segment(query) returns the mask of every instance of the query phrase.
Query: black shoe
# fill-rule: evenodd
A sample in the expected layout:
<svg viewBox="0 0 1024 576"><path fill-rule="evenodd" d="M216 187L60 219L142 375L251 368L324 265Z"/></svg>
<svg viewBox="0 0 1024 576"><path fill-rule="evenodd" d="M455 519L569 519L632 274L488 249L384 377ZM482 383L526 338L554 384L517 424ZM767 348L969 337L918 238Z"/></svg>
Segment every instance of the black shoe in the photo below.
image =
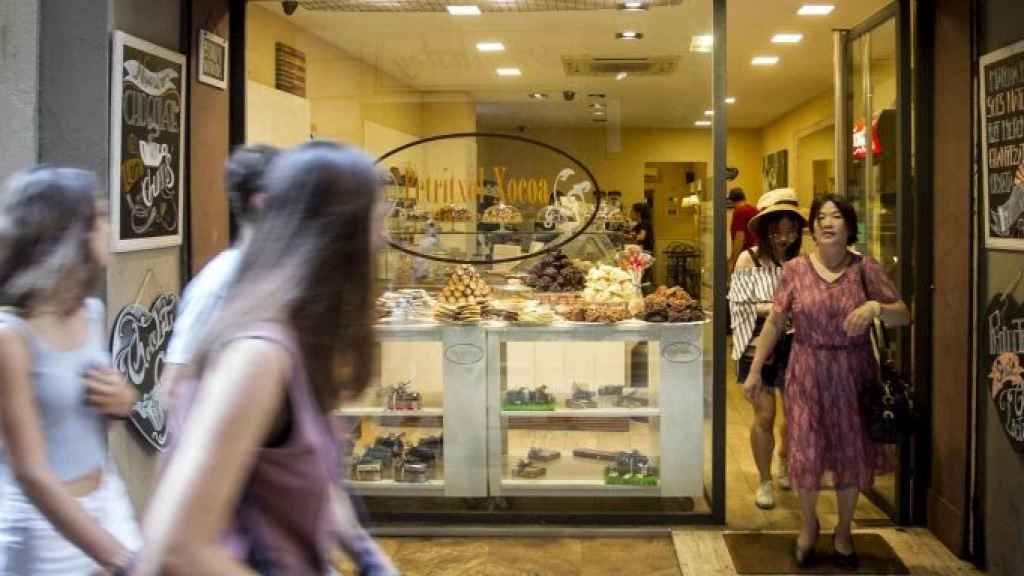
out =
<svg viewBox="0 0 1024 576"><path fill-rule="evenodd" d="M836 535L834 532L833 536L834 562L837 567L853 571L857 570L859 563L859 558L853 549L853 542L852 533L850 538L851 544L851 552L848 554L841 554L835 545L836 541Z"/></svg>
<svg viewBox="0 0 1024 576"><path fill-rule="evenodd" d="M799 568L807 568L814 565L816 562L816 547L814 546L808 549L801 549L798 538L794 543L793 550L793 559Z"/></svg>

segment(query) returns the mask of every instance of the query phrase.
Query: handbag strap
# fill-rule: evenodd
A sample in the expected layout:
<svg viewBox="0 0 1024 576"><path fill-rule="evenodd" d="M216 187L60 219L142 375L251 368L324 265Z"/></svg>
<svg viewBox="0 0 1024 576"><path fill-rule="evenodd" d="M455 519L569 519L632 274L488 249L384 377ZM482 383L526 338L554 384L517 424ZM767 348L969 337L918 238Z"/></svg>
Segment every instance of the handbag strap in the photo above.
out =
<svg viewBox="0 0 1024 576"><path fill-rule="evenodd" d="M876 318L873 322L870 331L870 335L875 353L876 358L881 365L889 356L889 341L884 324L880 318ZM866 269L864 263L865 259L861 256L858 269L862 289L866 302L871 300L866 277Z"/></svg>

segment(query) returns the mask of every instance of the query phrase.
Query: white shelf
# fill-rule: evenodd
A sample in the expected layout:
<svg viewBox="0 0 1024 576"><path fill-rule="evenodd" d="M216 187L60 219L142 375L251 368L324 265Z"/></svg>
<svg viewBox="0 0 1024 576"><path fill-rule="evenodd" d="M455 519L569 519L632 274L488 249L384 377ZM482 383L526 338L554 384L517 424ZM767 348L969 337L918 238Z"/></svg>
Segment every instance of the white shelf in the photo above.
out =
<svg viewBox="0 0 1024 576"><path fill-rule="evenodd" d="M574 418L603 417L631 418L636 417L658 417L661 413L660 409L656 408L596 408L592 409L559 409L552 411L501 411L502 417L508 417L512 418L523 417L541 418L566 417Z"/></svg>
<svg viewBox="0 0 1024 576"><path fill-rule="evenodd" d="M504 479L501 483L501 494L509 496L521 495L579 496L620 496L624 495L632 497L641 496L661 496L661 486L640 486L608 485L602 480L586 480Z"/></svg>
<svg viewBox="0 0 1024 576"><path fill-rule="evenodd" d="M333 414L342 416L361 417L440 417L444 415L444 408L425 408L418 410L390 410L380 407L348 407L334 411Z"/></svg>
<svg viewBox="0 0 1024 576"><path fill-rule="evenodd" d="M365 481L347 480L346 485L357 494L365 496L383 495L406 496L442 496L445 491L445 485L443 480L430 480L424 483L399 482L390 479L379 481Z"/></svg>

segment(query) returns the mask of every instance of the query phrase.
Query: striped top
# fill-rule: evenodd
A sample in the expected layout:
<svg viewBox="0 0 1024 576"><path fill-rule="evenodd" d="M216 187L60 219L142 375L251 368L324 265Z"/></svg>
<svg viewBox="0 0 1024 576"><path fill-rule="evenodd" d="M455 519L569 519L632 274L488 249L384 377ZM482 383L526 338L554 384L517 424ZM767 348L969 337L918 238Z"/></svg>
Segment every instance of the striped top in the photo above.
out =
<svg viewBox="0 0 1024 576"><path fill-rule="evenodd" d="M738 361L756 336L757 316L756 305L760 303L773 303L774 294L782 275L782 267L771 265L763 266L758 258L756 247L749 250L749 254L755 261L754 267L736 270L732 275L728 297L733 331L733 358Z"/></svg>

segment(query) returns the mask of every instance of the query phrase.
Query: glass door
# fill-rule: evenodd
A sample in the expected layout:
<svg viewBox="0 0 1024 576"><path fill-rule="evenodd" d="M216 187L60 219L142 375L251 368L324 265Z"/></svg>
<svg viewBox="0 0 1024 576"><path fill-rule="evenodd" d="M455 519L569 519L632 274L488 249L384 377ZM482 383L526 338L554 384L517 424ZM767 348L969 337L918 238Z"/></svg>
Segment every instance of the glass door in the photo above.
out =
<svg viewBox="0 0 1024 576"><path fill-rule="evenodd" d="M837 126L844 126L851 138L846 163L846 194L856 208L859 218L859 236L857 250L878 260L903 294L908 306L912 306L913 215L907 175L911 169L908 151L909 129L905 127L910 114L909 73L905 72L909 55L902 47L902 19L898 4L893 3L850 32L845 46L847 78L847 117L837 121ZM875 489L866 494L895 521L904 523L910 520L910 489L911 483L910 446L898 446L896 456L899 462L895 474L877 477ZM896 363L907 370L911 364L909 330L892 330L889 335Z"/></svg>

